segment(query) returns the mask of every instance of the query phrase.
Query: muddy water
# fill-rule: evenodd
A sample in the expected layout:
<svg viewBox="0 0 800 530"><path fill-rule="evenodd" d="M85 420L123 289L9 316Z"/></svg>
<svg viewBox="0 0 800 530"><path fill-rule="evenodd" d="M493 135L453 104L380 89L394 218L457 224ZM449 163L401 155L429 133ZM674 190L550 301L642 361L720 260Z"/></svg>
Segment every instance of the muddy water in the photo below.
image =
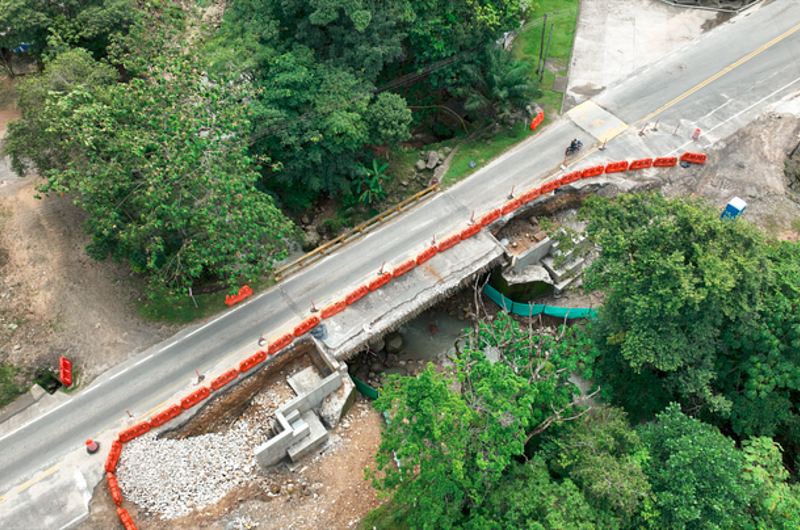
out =
<svg viewBox="0 0 800 530"><path fill-rule="evenodd" d="M424 365L444 353L450 353L454 351L454 342L462 330L470 325L470 321L460 321L447 313L426 311L419 316L401 326L398 330L403 337L405 342L403 351L398 355L400 361L405 362L412 360L416 363L422 359ZM402 365L384 370L387 375L407 372Z"/></svg>

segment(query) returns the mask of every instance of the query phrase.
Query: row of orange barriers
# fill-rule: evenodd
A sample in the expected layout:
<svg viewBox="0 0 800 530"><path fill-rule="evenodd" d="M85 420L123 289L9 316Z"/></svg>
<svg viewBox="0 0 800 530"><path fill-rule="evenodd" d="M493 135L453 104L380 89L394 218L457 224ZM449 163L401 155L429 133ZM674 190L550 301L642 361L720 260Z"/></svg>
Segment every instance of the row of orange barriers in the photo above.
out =
<svg viewBox="0 0 800 530"><path fill-rule="evenodd" d="M376 279L355 289L342 299L332 303L322 310L319 317L314 315L304 320L290 332L286 333L270 343L266 351L262 350L241 363L238 370L232 369L212 381L211 386L215 391L237 378L239 374L247 371L292 343L293 339L313 329L323 319L331 318L372 291L376 290L428 260L437 254L480 232L482 228L546 193L553 191L562 185L603 174L652 167L670 167L677 164L677 157L661 157L654 159L642 159L631 162L613 162L606 165L599 165L570 173L511 199L501 207L493 210L481 217L479 221L431 246L397 266L389 273L382 274ZM151 418L150 422L143 422L132 428L121 432L118 439L114 441L106 463L106 469L114 502L119 506L122 500L116 480L113 474L121 453L122 444L150 430L151 426L158 426L175 417L183 410L191 407L210 396L209 388L203 387L181 400L181 407L175 405ZM137 530L126 509L120 507L117 511L127 530ZM706 160L706 155L686 152L680 160L703 164ZM252 290L246 286L240 289L240 295L251 296Z"/></svg>
<svg viewBox="0 0 800 530"><path fill-rule="evenodd" d="M534 130L543 122L544 118L544 112L540 111L538 115L533 118L530 126L530 130Z"/></svg>

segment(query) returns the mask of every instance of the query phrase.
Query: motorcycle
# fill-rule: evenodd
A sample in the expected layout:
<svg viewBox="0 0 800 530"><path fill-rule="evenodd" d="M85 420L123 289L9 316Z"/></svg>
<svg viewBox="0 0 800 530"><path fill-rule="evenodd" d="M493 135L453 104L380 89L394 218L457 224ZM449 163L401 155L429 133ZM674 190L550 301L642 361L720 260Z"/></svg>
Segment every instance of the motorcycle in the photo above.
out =
<svg viewBox="0 0 800 530"><path fill-rule="evenodd" d="M581 150L583 146L582 142L578 141L576 145L570 145L566 150L564 155L569 156Z"/></svg>
<svg viewBox="0 0 800 530"><path fill-rule="evenodd" d="M578 141L575 145L570 145L566 150L564 155L569 156L581 150L583 146L582 142Z"/></svg>

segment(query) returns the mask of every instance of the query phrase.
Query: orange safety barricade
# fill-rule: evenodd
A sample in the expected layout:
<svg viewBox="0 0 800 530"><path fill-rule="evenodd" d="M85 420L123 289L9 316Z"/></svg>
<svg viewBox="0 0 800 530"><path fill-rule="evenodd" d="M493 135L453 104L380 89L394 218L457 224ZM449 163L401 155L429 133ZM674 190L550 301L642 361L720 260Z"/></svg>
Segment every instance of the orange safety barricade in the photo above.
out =
<svg viewBox="0 0 800 530"><path fill-rule="evenodd" d="M629 169L634 170L650 168L653 163L653 158L647 158L635 160L630 163Z"/></svg>
<svg viewBox="0 0 800 530"><path fill-rule="evenodd" d="M226 295L225 305L231 306L248 297L253 294L253 290L248 286L246 285L239 289L238 294L232 296Z"/></svg>
<svg viewBox="0 0 800 530"><path fill-rule="evenodd" d="M540 110L540 113L532 119L530 127L530 130L534 130L543 122L544 118L544 112Z"/></svg>
<svg viewBox="0 0 800 530"><path fill-rule="evenodd" d="M263 350L261 350L254 355L241 362L239 366L239 372L243 373L253 368L253 367L266 360L267 352Z"/></svg>
<svg viewBox="0 0 800 530"><path fill-rule="evenodd" d="M439 242L437 249L439 253L450 248L461 242L460 233L450 236Z"/></svg>
<svg viewBox="0 0 800 530"><path fill-rule="evenodd" d="M520 195L519 198L521 205L529 202L537 198L541 195L541 188L537 188L532 190L527 191Z"/></svg>
<svg viewBox="0 0 800 530"><path fill-rule="evenodd" d="M70 360L63 357L59 357L59 375L61 382L64 386L70 386L72 383L72 364Z"/></svg>
<svg viewBox="0 0 800 530"><path fill-rule="evenodd" d="M515 210L522 204L519 198L515 198L506 203L501 209L502 215L506 215Z"/></svg>
<svg viewBox="0 0 800 530"><path fill-rule="evenodd" d="M484 227L491 223L500 218L501 214L501 210L499 208L492 211L485 215L480 219L479 224Z"/></svg>
<svg viewBox="0 0 800 530"><path fill-rule="evenodd" d="M232 368L220 376L213 380L210 384L212 390L216 391L229 383L238 377L239 373L237 369Z"/></svg>
<svg viewBox="0 0 800 530"><path fill-rule="evenodd" d="M678 157L657 157L653 162L653 167L671 167L677 165L678 161Z"/></svg>
<svg viewBox="0 0 800 530"><path fill-rule="evenodd" d="M546 183L541 187L542 193L548 193L560 187L560 183L558 179L557 180L551 181Z"/></svg>
<svg viewBox="0 0 800 530"><path fill-rule="evenodd" d="M125 527L125 530L137 530L137 528L131 517L128 513L124 508L118 507L116 510L121 521Z"/></svg>
<svg viewBox="0 0 800 530"><path fill-rule="evenodd" d="M367 285L369 291L374 291L390 282L392 278L392 274L386 272L381 274L376 278L370 281Z"/></svg>
<svg viewBox="0 0 800 530"><path fill-rule="evenodd" d="M114 502L118 506L120 506L122 501L122 496L118 484L117 480L114 474L110 472L107 472L107 479L111 495Z"/></svg>
<svg viewBox="0 0 800 530"><path fill-rule="evenodd" d="M313 328L319 324L320 320L318 316L313 315L303 320L299 325L295 327L293 331L295 337L299 337Z"/></svg>
<svg viewBox="0 0 800 530"><path fill-rule="evenodd" d="M707 155L695 153L687 152L681 156L680 160L682 161L689 162L697 164L704 164L707 159Z"/></svg>
<svg viewBox="0 0 800 530"><path fill-rule="evenodd" d="M347 295L345 300L348 306L353 304L364 296L369 292L367 286L362 285L352 292Z"/></svg>
<svg viewBox="0 0 800 530"><path fill-rule="evenodd" d="M340 300L333 303L322 309L320 313L322 319L326 319L330 318L345 309L347 304L344 300Z"/></svg>
<svg viewBox="0 0 800 530"><path fill-rule="evenodd" d="M120 456L122 447L122 443L117 439L112 442L111 449L108 456L106 461L105 468L107 472L114 472Z"/></svg>
<svg viewBox="0 0 800 530"><path fill-rule="evenodd" d="M581 176L582 179L598 176L604 173L605 169L605 165L597 165L599 166L594 166L583 170Z"/></svg>
<svg viewBox="0 0 800 530"><path fill-rule="evenodd" d="M208 387L201 387L201 388L185 397L181 399L181 406L185 411L197 404L204 399L210 396L210 391Z"/></svg>
<svg viewBox="0 0 800 530"><path fill-rule="evenodd" d="M268 355L273 355L275 354L293 342L294 336L292 332L288 332L271 342L268 347L267 351Z"/></svg>
<svg viewBox="0 0 800 530"><path fill-rule="evenodd" d="M582 171L574 171L576 172L569 173L565 175L561 178L561 184L568 184L577 181L581 179Z"/></svg>
<svg viewBox="0 0 800 530"><path fill-rule="evenodd" d="M397 278L413 269L416 265L416 261L414 258L407 260L394 268L392 272L392 277L396 279Z"/></svg>
<svg viewBox="0 0 800 530"><path fill-rule="evenodd" d="M479 233L482 227L477 222L461 231L459 236L462 241L467 239Z"/></svg>
<svg viewBox="0 0 800 530"><path fill-rule="evenodd" d="M121 443L126 443L148 432L151 428L150 422L141 422L135 426L119 433L119 439Z"/></svg>
<svg viewBox="0 0 800 530"><path fill-rule="evenodd" d="M417 255L416 260L416 264L419 265L427 261L437 254L438 249L435 245L430 247L421 253Z"/></svg>
<svg viewBox="0 0 800 530"><path fill-rule="evenodd" d="M179 415L181 411L181 407L177 405L173 405L167 409L158 414L157 414L150 418L150 423L152 427L157 427L165 423L171 419Z"/></svg>
<svg viewBox="0 0 800 530"><path fill-rule="evenodd" d="M605 169L605 173L609 173L622 172L627 171L629 165L627 161L620 162L613 162L606 165Z"/></svg>

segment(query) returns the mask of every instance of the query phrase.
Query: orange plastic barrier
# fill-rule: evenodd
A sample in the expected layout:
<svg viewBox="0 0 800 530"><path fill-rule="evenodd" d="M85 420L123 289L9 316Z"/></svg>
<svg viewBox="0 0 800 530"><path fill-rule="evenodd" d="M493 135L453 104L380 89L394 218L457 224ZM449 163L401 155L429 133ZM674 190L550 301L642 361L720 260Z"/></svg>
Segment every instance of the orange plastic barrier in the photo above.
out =
<svg viewBox="0 0 800 530"><path fill-rule="evenodd" d="M360 299L364 296L369 292L367 286L362 285L358 288L352 292L347 295L345 300L347 305L351 305Z"/></svg>
<svg viewBox="0 0 800 530"><path fill-rule="evenodd" d="M474 236L480 232L482 228L479 223L475 223L461 231L459 236L462 241Z"/></svg>
<svg viewBox="0 0 800 530"><path fill-rule="evenodd" d="M125 530L138 530L128 512L124 508L118 507L117 510L118 515L121 521L125 527Z"/></svg>
<svg viewBox="0 0 800 530"><path fill-rule="evenodd" d="M298 325L294 328L293 332L295 337L299 337L313 328L319 324L320 320L318 316L312 315L304 320Z"/></svg>
<svg viewBox="0 0 800 530"><path fill-rule="evenodd" d="M529 202L537 198L541 195L541 188L535 188L537 189L530 190L520 195L519 198L521 205Z"/></svg>
<svg viewBox="0 0 800 530"><path fill-rule="evenodd" d="M576 172L569 173L561 177L561 184L568 184L577 181L581 179L582 171L574 171Z"/></svg>
<svg viewBox="0 0 800 530"><path fill-rule="evenodd" d="M519 198L515 198L504 204L501 210L501 215L506 215L515 210L522 204Z"/></svg>
<svg viewBox="0 0 800 530"><path fill-rule="evenodd" d="M252 289L246 285L239 289L238 294L233 296L226 295L225 305L231 306L248 297L252 295L253 293Z"/></svg>
<svg viewBox="0 0 800 530"><path fill-rule="evenodd" d="M218 390L238 377L239 373L237 369L232 368L220 376L213 380L210 384L211 389L215 391Z"/></svg>
<svg viewBox="0 0 800 530"><path fill-rule="evenodd" d="M293 333L289 332L283 335L269 344L267 351L268 355L273 355L275 354L293 342L294 337Z"/></svg>
<svg viewBox="0 0 800 530"><path fill-rule="evenodd" d="M419 265L427 261L437 254L438 250L436 245L430 247L421 253L417 255L416 260L416 264Z"/></svg>
<svg viewBox="0 0 800 530"><path fill-rule="evenodd" d="M605 173L623 172L627 170L629 165L628 161L623 161L621 162L615 162L607 164L605 168Z"/></svg>
<svg viewBox="0 0 800 530"><path fill-rule="evenodd" d="M635 170L649 168L653 165L653 158L646 158L642 159L635 160L630 163L629 170Z"/></svg>
<svg viewBox="0 0 800 530"><path fill-rule="evenodd" d="M485 215L480 219L479 224L484 227L498 219L501 215L501 211L499 208L492 211Z"/></svg>
<svg viewBox="0 0 800 530"><path fill-rule="evenodd" d="M678 161L678 157L659 157L654 160L653 165L655 167L671 167L677 165Z"/></svg>
<svg viewBox="0 0 800 530"><path fill-rule="evenodd" d="M158 414L157 414L150 418L150 423L152 427L157 427L176 417L180 414L182 410L179 405L173 405L167 409Z"/></svg>
<svg viewBox="0 0 800 530"><path fill-rule="evenodd" d="M64 386L70 386L72 383L72 366L71 361L63 357L59 357L59 374L61 382Z"/></svg>
<svg viewBox="0 0 800 530"><path fill-rule="evenodd" d="M122 447L122 443L117 439L112 442L111 449L108 456L105 464L105 468L107 472L114 472L120 456Z"/></svg>
<svg viewBox="0 0 800 530"><path fill-rule="evenodd" d="M592 167L583 170L580 178L588 178L598 176L604 173L605 169L605 165L600 165Z"/></svg>
<svg viewBox="0 0 800 530"><path fill-rule="evenodd" d="M151 428L151 424L148 422L141 422L135 426L119 433L119 439L121 443L126 443L148 432Z"/></svg>
<svg viewBox="0 0 800 530"><path fill-rule="evenodd" d="M413 258L402 263L394 268L392 272L392 277L396 279L397 278L413 269L416 265L416 260Z"/></svg>
<svg viewBox="0 0 800 530"><path fill-rule="evenodd" d="M380 275L376 278L370 281L367 285L369 291L374 291L383 286L387 284L392 279L392 275L388 273L385 273Z"/></svg>
<svg viewBox="0 0 800 530"><path fill-rule="evenodd" d="M689 162L697 164L704 164L707 159L707 155L695 153L687 152L681 156L680 160L682 161Z"/></svg>
<svg viewBox="0 0 800 530"><path fill-rule="evenodd" d="M532 120L530 127L530 130L534 130L543 122L544 118L544 112L540 110L540 113L535 116Z"/></svg>
<svg viewBox="0 0 800 530"><path fill-rule="evenodd" d="M243 373L250 370L255 366L266 360L267 355L267 351L261 350L254 355L241 362L239 366L239 372Z"/></svg>
<svg viewBox="0 0 800 530"><path fill-rule="evenodd" d="M330 318L345 309L347 304L344 300L340 300L333 303L322 309L320 314L322 319L326 319Z"/></svg>
<svg viewBox="0 0 800 530"><path fill-rule="evenodd" d="M194 406L204 399L210 396L210 391L208 387L201 387L201 388L185 397L181 401L181 406L185 411Z"/></svg>
<svg viewBox="0 0 800 530"><path fill-rule="evenodd" d="M556 180L545 183L541 188L542 193L548 193L560 187L560 179L556 179Z"/></svg>
<svg viewBox="0 0 800 530"><path fill-rule="evenodd" d="M120 506L122 501L122 496L118 484L117 480L114 474L110 472L107 472L107 479L109 487L114 503L118 506Z"/></svg>
<svg viewBox="0 0 800 530"><path fill-rule="evenodd" d="M458 244L461 240L460 233L450 236L439 242L437 247L439 253L450 248Z"/></svg>

